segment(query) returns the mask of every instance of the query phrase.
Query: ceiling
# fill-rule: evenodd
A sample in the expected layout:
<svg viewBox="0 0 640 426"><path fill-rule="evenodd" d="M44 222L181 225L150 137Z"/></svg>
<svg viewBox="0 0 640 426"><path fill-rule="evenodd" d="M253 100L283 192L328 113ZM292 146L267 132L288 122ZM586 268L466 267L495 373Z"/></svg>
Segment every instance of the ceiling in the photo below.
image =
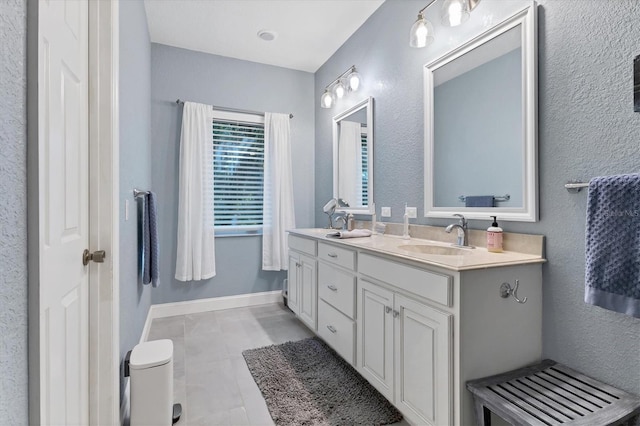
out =
<svg viewBox="0 0 640 426"><path fill-rule="evenodd" d="M157 43L250 61L310 72L315 72L378 8L385 0L145 0L145 5L151 41ZM274 41L264 41L256 35L262 29L278 33Z"/></svg>

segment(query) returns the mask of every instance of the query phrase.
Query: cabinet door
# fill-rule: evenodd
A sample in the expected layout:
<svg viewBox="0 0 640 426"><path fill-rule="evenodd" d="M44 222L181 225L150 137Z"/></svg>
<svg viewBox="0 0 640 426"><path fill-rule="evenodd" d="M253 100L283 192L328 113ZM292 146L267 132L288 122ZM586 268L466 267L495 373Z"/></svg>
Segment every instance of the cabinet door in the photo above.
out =
<svg viewBox="0 0 640 426"><path fill-rule="evenodd" d="M300 255L295 252L289 251L288 278L288 301L287 299L288 306L294 313L299 314L299 291L300 261Z"/></svg>
<svg viewBox="0 0 640 426"><path fill-rule="evenodd" d="M393 383L393 335L394 331L393 324L393 292L364 280L359 280L358 287L358 345L357 349L358 357L358 368L361 374L389 400L393 401L394 388Z"/></svg>
<svg viewBox="0 0 640 426"><path fill-rule="evenodd" d="M394 316L396 316L395 327L395 379L396 397L395 404L411 423L437 425L451 424L451 378L451 369L452 315L444 313L418 302L396 294Z"/></svg>
<svg viewBox="0 0 640 426"><path fill-rule="evenodd" d="M316 263L315 259L304 255L300 255L299 278L298 284L299 294L298 304L299 310L298 314L301 320L307 324L313 331L317 330L317 290Z"/></svg>

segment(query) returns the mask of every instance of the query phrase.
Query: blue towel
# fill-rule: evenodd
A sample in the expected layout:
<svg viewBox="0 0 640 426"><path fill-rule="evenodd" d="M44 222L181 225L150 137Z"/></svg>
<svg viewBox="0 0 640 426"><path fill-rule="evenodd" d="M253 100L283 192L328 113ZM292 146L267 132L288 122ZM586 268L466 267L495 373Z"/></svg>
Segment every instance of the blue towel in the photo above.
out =
<svg viewBox="0 0 640 426"><path fill-rule="evenodd" d="M494 196L490 195L486 196L465 196L465 207L494 207Z"/></svg>
<svg viewBox="0 0 640 426"><path fill-rule="evenodd" d="M585 302L608 309L640 318L640 173L614 176L593 178L589 184L586 235L586 275Z"/></svg>
<svg viewBox="0 0 640 426"><path fill-rule="evenodd" d="M142 200L142 245L143 249L142 258L142 272L143 284L152 284L153 287L158 287L159 283L159 245L157 231L157 215L155 195L152 191L149 194L144 196Z"/></svg>

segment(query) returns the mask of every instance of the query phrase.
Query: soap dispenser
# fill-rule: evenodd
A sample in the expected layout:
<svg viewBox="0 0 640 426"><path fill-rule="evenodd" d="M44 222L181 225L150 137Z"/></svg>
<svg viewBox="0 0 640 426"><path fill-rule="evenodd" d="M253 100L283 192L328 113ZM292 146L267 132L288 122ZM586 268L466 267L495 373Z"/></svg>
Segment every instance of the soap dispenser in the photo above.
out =
<svg viewBox="0 0 640 426"><path fill-rule="evenodd" d="M403 239L410 239L409 230L409 218L407 210L407 203L405 203L405 212L403 216Z"/></svg>
<svg viewBox="0 0 640 426"><path fill-rule="evenodd" d="M494 252L498 253L503 251L503 230L498 225L496 216L490 216L493 218L493 222L491 226L487 230L487 250L490 252Z"/></svg>

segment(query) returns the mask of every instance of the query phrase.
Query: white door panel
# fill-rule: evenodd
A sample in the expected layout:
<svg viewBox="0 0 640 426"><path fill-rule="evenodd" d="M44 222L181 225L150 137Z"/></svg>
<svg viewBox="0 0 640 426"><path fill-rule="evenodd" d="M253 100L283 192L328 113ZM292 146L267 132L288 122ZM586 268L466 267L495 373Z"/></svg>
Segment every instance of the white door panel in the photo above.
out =
<svg viewBox="0 0 640 426"><path fill-rule="evenodd" d="M393 355L393 315L392 311L394 296L392 292L379 286L364 280L358 280L358 291L358 346L357 350L359 359L358 365L360 373L385 396L392 402L394 398Z"/></svg>
<svg viewBox="0 0 640 426"><path fill-rule="evenodd" d="M82 265L82 251L89 247L88 234L88 3L84 1L39 1L39 75L38 79L39 141L39 207L40 215L40 332L41 400L41 423L46 424L88 424L88 268Z"/></svg>
<svg viewBox="0 0 640 426"><path fill-rule="evenodd" d="M423 304L400 295L395 295L395 309L398 314L395 324L395 369L396 405L412 423L435 425L451 424L451 342L451 333L452 315L437 310Z"/></svg>

